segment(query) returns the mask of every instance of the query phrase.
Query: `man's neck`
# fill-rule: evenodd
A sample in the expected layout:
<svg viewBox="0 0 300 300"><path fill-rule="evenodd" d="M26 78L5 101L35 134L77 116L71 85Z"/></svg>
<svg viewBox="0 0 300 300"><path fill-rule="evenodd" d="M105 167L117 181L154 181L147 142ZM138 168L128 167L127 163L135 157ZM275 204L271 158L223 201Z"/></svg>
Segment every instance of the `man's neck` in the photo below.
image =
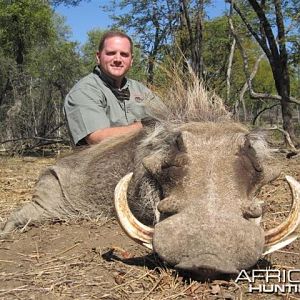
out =
<svg viewBox="0 0 300 300"><path fill-rule="evenodd" d="M120 79L115 79L111 77L101 70L100 66L96 66L95 68L98 74L103 81L110 86L114 88L122 89L122 87L124 87L127 81L127 79L125 77Z"/></svg>

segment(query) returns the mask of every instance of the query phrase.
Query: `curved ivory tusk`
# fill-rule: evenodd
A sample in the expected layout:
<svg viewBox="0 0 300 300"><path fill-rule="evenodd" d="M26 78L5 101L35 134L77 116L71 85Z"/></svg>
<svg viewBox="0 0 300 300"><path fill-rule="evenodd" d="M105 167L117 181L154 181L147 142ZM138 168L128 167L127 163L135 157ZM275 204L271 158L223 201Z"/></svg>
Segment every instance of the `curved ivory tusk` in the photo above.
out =
<svg viewBox="0 0 300 300"><path fill-rule="evenodd" d="M300 223L300 183L296 181L292 176L286 176L286 180L287 180L291 190L292 194L292 206L289 215L286 220L279 225L275 228L270 230L265 233L265 244L264 251L263 255L273 252L280 249L294 241L299 235L297 229Z"/></svg>
<svg viewBox="0 0 300 300"><path fill-rule="evenodd" d="M137 220L130 210L128 206L127 199L127 192L129 183L132 177L133 173L129 173L122 178L117 185L115 189L114 196L114 202L117 218L120 225L126 234L132 239L136 242L143 245L148 248L152 250L152 240L154 229L143 224Z"/></svg>

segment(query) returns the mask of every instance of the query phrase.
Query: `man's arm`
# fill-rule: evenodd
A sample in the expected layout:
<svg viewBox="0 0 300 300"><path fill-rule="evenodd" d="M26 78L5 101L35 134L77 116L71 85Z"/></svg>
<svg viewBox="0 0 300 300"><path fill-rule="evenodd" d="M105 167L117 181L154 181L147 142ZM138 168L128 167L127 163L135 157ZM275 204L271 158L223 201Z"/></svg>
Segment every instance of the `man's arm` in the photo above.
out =
<svg viewBox="0 0 300 300"><path fill-rule="evenodd" d="M102 141L107 138L112 137L113 137L129 133L140 130L144 127L140 121L138 122L134 122L133 124L125 126L106 128L97 130L91 133L87 136L85 138L86 141L89 145L96 144Z"/></svg>

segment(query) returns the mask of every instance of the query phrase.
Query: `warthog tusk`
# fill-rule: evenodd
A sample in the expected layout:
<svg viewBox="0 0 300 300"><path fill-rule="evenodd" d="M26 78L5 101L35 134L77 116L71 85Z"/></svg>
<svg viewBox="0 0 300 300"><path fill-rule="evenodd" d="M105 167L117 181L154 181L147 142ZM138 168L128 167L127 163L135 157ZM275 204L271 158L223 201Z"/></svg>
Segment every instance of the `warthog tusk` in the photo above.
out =
<svg viewBox="0 0 300 300"><path fill-rule="evenodd" d="M279 225L277 227L267 231L265 234L265 244L263 256L264 255L271 253L284 247L294 241L299 235L297 228L298 228L300 221L300 183L296 181L292 176L286 176L286 179L290 187L292 194L292 206L289 215L286 220Z"/></svg>
<svg viewBox="0 0 300 300"><path fill-rule="evenodd" d="M129 173L123 177L118 183L115 189L114 196L114 202L117 218L120 225L126 234L132 239L136 242L152 250L152 240L154 229L143 224L137 220L130 210L127 200L127 192L129 183L132 177L133 173Z"/></svg>

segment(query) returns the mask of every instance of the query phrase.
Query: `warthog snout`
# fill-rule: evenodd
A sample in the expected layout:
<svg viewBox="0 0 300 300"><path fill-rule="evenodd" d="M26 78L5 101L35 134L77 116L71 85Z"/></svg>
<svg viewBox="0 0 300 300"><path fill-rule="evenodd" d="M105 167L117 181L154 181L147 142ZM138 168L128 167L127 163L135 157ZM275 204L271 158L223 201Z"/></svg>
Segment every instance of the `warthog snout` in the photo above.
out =
<svg viewBox="0 0 300 300"><path fill-rule="evenodd" d="M153 241L153 248L161 258L177 268L197 273L207 272L210 270L216 273L236 273L242 269L246 269L254 265L261 256L263 252L264 244L264 231L258 226L254 226L253 223L240 216L229 215L225 216L216 211L213 216L210 212L201 211L197 219L195 212L187 210L166 219L155 226Z"/></svg>

